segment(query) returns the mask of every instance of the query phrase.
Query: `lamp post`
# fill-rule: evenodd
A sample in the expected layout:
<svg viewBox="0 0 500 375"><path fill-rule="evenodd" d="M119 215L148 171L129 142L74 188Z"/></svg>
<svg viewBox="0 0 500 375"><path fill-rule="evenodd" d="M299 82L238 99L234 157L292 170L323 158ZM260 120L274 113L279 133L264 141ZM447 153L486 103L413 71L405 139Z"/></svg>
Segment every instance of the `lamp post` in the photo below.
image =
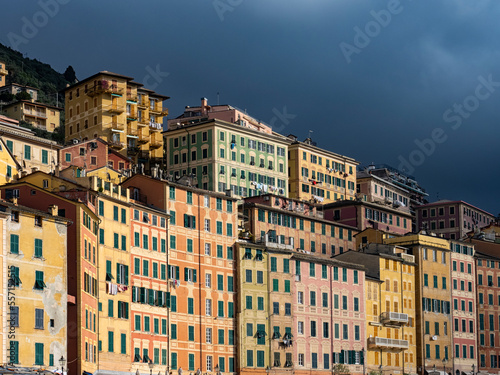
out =
<svg viewBox="0 0 500 375"><path fill-rule="evenodd" d="M218 364L214 367L215 374L218 375L220 374L219 369L220 371Z"/></svg>
<svg viewBox="0 0 500 375"><path fill-rule="evenodd" d="M432 375L437 375L435 374L436 372L436 364L434 364L433 367L433 372L434 374Z"/></svg>
<svg viewBox="0 0 500 375"><path fill-rule="evenodd" d="M64 373L64 366L66 362L66 360L62 355L61 358L60 357L59 362L61 366L61 373Z"/></svg>
<svg viewBox="0 0 500 375"><path fill-rule="evenodd" d="M363 358L363 375L365 375L365 362L366 352L364 347L362 348Z"/></svg>
<svg viewBox="0 0 500 375"><path fill-rule="evenodd" d="M472 364L472 375L475 375L475 364Z"/></svg>
<svg viewBox="0 0 500 375"><path fill-rule="evenodd" d="M448 362L446 358L445 358L442 360L443 364L443 369L445 374L443 375L447 375L446 372L446 363Z"/></svg>
<svg viewBox="0 0 500 375"><path fill-rule="evenodd" d="M154 365L152 361L153 360L149 360L148 364L150 371L150 375L152 375L152 372Z"/></svg>

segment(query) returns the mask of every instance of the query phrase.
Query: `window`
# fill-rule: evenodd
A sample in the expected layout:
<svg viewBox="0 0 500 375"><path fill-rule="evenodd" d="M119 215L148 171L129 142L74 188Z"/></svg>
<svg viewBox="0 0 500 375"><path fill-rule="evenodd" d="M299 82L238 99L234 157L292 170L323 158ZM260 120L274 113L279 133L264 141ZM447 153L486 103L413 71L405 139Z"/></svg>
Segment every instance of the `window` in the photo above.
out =
<svg viewBox="0 0 500 375"><path fill-rule="evenodd" d="M44 344L42 343L35 343L35 365L44 365Z"/></svg>
<svg viewBox="0 0 500 375"><path fill-rule="evenodd" d="M44 310L42 309L35 309L35 329L44 329Z"/></svg>

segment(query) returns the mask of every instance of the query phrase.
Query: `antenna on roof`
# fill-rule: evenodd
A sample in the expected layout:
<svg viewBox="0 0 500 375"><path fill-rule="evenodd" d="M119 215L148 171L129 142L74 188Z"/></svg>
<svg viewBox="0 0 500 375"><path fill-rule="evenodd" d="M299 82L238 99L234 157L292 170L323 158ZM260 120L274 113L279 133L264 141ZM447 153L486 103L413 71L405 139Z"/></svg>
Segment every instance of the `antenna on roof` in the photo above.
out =
<svg viewBox="0 0 500 375"><path fill-rule="evenodd" d="M219 92L217 92L217 105L219 105Z"/></svg>
<svg viewBox="0 0 500 375"><path fill-rule="evenodd" d="M309 130L308 138L311 138L311 134L313 133L313 130Z"/></svg>

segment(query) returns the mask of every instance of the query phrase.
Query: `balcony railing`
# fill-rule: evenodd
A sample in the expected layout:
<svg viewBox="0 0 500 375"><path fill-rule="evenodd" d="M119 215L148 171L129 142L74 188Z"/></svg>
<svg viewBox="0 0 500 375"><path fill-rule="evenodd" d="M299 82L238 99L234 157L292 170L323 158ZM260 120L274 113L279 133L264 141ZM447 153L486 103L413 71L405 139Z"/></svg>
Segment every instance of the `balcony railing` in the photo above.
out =
<svg viewBox="0 0 500 375"><path fill-rule="evenodd" d="M29 116L42 118L46 119L47 118L47 114L44 112L39 111L27 110L25 109L24 111L24 115L28 115Z"/></svg>
<svg viewBox="0 0 500 375"><path fill-rule="evenodd" d="M136 111L129 111L131 112L127 112L126 117L127 117L127 121L137 121L138 117L138 115Z"/></svg>
<svg viewBox="0 0 500 375"><path fill-rule="evenodd" d="M4 68L0 68L0 75L7 75L8 73L9 72L5 69Z"/></svg>
<svg viewBox="0 0 500 375"><path fill-rule="evenodd" d="M149 125L152 130L158 130L162 131L163 129L163 125L160 123L158 123L151 121L150 120Z"/></svg>
<svg viewBox="0 0 500 375"><path fill-rule="evenodd" d="M150 142L150 136L148 135L139 134L139 136L138 143L143 144Z"/></svg>
<svg viewBox="0 0 500 375"><path fill-rule="evenodd" d="M409 348L409 344L408 340L403 340L393 339L378 337L371 337L369 338L368 339L368 347L371 348L386 348L403 349L407 349Z"/></svg>
<svg viewBox="0 0 500 375"><path fill-rule="evenodd" d="M123 95L124 89L110 83L110 81L104 80L100 80L95 86L88 88L86 94L89 96L93 96L98 95L104 93Z"/></svg>
<svg viewBox="0 0 500 375"><path fill-rule="evenodd" d="M138 136L138 129L133 126L128 125L130 126L127 127L127 136Z"/></svg>
<svg viewBox="0 0 500 375"><path fill-rule="evenodd" d="M407 324L408 322L408 314L401 313L395 312L383 312L381 315L381 321L382 323L403 324Z"/></svg>
<svg viewBox="0 0 500 375"><path fill-rule="evenodd" d="M270 248L278 248L290 250L294 250L294 238L289 236L288 241L288 245L286 242L286 237L284 241L281 237L277 236L273 236L269 234L267 234L256 241L259 243L261 243Z"/></svg>
<svg viewBox="0 0 500 375"><path fill-rule="evenodd" d="M111 105L110 105L105 108L108 112L112 113L116 113L119 114L124 112L125 111L125 107L123 105L113 104Z"/></svg>
<svg viewBox="0 0 500 375"><path fill-rule="evenodd" d="M150 141L150 148L154 149L159 148L161 147L163 143L159 140L152 138Z"/></svg>
<svg viewBox="0 0 500 375"><path fill-rule="evenodd" d="M149 100L143 98L137 102L137 105L141 107L149 107L150 103Z"/></svg>
<svg viewBox="0 0 500 375"><path fill-rule="evenodd" d="M139 117L138 120L138 125L141 126L149 126L150 121L148 121L150 120L143 117Z"/></svg>
<svg viewBox="0 0 500 375"><path fill-rule="evenodd" d="M415 258L414 255L401 253L400 256L404 261L413 263L415 262Z"/></svg>
<svg viewBox="0 0 500 375"><path fill-rule="evenodd" d="M137 95L132 93L127 93L126 96L127 100L137 102Z"/></svg>
<svg viewBox="0 0 500 375"><path fill-rule="evenodd" d="M125 147L125 143L124 143L119 140L115 139L110 139L108 142L110 146L111 147L117 149L123 149L121 148Z"/></svg>
<svg viewBox="0 0 500 375"><path fill-rule="evenodd" d="M125 129L125 125L121 123L115 122L111 122L113 123L109 123L108 125L111 129L113 131L124 131Z"/></svg>

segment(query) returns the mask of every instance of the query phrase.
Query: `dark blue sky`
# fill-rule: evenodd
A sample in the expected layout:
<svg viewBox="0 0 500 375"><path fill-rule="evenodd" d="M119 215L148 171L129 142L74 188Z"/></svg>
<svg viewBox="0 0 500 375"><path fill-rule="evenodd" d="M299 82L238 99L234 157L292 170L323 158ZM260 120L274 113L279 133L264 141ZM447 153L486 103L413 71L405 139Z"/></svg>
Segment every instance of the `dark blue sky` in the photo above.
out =
<svg viewBox="0 0 500 375"><path fill-rule="evenodd" d="M173 97L166 104L172 117L181 113L185 105L197 105L203 95L214 105L220 92L220 104L231 104L247 110L251 115L274 125L283 134L293 133L303 140L313 130L312 137L321 147L356 158L363 164L382 163L407 168L428 191L431 199L461 199L495 214L500 213L500 201L496 196L500 180L499 113L500 90L499 37L500 2L484 0L470 1L391 0L387 1L315 0L165 0L135 1L20 0L3 4L0 41L63 72L71 64L80 80L103 69L131 76L159 92Z"/></svg>

